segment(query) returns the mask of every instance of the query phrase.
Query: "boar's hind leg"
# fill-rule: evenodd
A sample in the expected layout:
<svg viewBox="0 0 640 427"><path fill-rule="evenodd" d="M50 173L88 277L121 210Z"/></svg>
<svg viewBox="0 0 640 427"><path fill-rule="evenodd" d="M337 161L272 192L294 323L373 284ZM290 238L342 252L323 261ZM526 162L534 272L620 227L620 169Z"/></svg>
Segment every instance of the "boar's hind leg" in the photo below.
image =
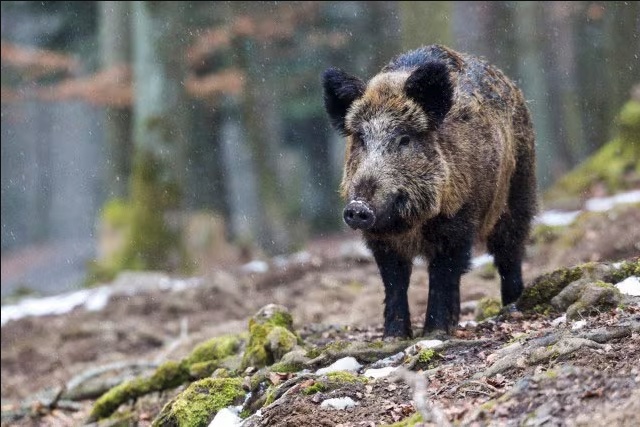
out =
<svg viewBox="0 0 640 427"><path fill-rule="evenodd" d="M494 255L494 261L501 278L501 292L503 305L511 304L519 298L523 290L522 269L522 261L524 254L526 240L530 229L530 223L536 208L536 190L534 166L533 161L524 154L519 157L517 167L512 177L508 202L509 210L501 216L488 239L488 251Z"/></svg>
<svg viewBox="0 0 640 427"><path fill-rule="evenodd" d="M429 268L429 290L428 303L424 329L424 334L437 330L451 332L458 324L460 309L460 277L468 270L471 253L472 240L464 240L460 245L437 252L430 261Z"/></svg>
<svg viewBox="0 0 640 427"><path fill-rule="evenodd" d="M387 246L382 244L372 244L371 247L383 281L385 289L384 332L384 337L412 337L410 317L407 294L412 267L412 260L406 259Z"/></svg>

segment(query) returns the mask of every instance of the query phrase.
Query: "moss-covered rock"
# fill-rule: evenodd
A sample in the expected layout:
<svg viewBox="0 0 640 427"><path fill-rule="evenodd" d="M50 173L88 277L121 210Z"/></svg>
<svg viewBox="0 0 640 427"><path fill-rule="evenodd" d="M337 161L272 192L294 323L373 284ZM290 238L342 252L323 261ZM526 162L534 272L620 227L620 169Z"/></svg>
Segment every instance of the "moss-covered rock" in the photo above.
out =
<svg viewBox="0 0 640 427"><path fill-rule="evenodd" d="M192 379L203 378L209 376L220 367L227 368L229 373L238 367L229 362L235 357L242 344L242 340L236 336L224 336L214 338L200 344L185 358L181 362L169 361L160 366L150 378L137 378L114 387L97 400L91 412L91 419L96 420L107 417L116 410L121 404L149 393L161 391L174 388Z"/></svg>
<svg viewBox="0 0 640 427"><path fill-rule="evenodd" d="M158 416L153 422L152 426L173 427L190 427L207 426L220 409L241 403L245 395L242 385L242 380L238 378L207 378L193 383L183 392L166 404Z"/></svg>
<svg viewBox="0 0 640 427"><path fill-rule="evenodd" d="M548 309L551 299L556 296L559 292L572 282L581 278L583 273L581 267L574 267L572 268L561 268L551 273L545 274L535 279L530 286L526 287L523 292L516 305L521 311L544 311Z"/></svg>
<svg viewBox="0 0 640 427"><path fill-rule="evenodd" d="M500 301L494 298L485 297L485 298L480 299L476 308L475 318L478 322L495 316L499 314L502 307L502 305Z"/></svg>
<svg viewBox="0 0 640 427"><path fill-rule="evenodd" d="M95 403L90 414L90 420L98 420L110 416L121 404L149 393L174 388L182 384L190 378L186 364L170 361L160 366L150 377L144 378L137 378L133 380L125 382L113 388L99 398Z"/></svg>
<svg viewBox="0 0 640 427"><path fill-rule="evenodd" d="M246 368L252 366L258 368L271 365L279 360L285 354L293 350L299 341L298 337L294 333L292 317L286 307L271 304L264 307L254 316L249 320L249 340L242 361L242 368Z"/></svg>
<svg viewBox="0 0 640 427"><path fill-rule="evenodd" d="M619 295L611 285L619 282L630 276L640 273L640 258L635 259L616 264L591 262L569 268L562 268L550 273L538 277L525 289L516 304L519 309L524 311L547 312L553 310L562 310L577 302L584 304L595 304L596 310L615 305L619 302ZM571 310L572 314L584 312L588 307L579 304Z"/></svg>
<svg viewBox="0 0 640 427"><path fill-rule="evenodd" d="M597 281L585 285L578 300L577 300L567 308L566 314L568 319L578 319L584 316L595 314L604 311L616 308L622 302L622 295L613 285L601 281Z"/></svg>
<svg viewBox="0 0 640 427"><path fill-rule="evenodd" d="M221 360L236 353L239 349L242 343L240 337L233 335L227 335L213 338L196 346L190 354L185 358L185 362L189 365L196 363Z"/></svg>

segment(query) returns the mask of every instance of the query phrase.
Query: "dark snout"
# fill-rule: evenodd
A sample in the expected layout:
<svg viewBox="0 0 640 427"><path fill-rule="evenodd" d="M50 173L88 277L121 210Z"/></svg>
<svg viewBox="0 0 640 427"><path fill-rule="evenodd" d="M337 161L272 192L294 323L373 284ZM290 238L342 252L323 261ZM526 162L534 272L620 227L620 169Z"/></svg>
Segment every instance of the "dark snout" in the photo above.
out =
<svg viewBox="0 0 640 427"><path fill-rule="evenodd" d="M343 214L344 222L353 229L358 229L365 230L369 229L374 225L376 217L373 210L369 205L362 201L352 201L346 205Z"/></svg>

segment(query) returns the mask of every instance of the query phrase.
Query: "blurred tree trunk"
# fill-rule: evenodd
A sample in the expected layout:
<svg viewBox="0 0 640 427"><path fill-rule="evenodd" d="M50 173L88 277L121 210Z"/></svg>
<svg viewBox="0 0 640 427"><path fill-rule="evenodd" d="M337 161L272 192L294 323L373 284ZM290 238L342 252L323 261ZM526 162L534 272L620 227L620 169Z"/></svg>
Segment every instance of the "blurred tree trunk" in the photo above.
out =
<svg viewBox="0 0 640 427"><path fill-rule="evenodd" d="M575 5L564 2L549 3L541 18L540 26L543 34L542 52L544 64L546 82L548 86L548 107L550 122L550 126L556 142L556 152L559 156L553 171L554 176L560 176L578 162L579 154L577 146L583 139L581 132L581 120L577 106L577 101L574 69L572 65L575 57L572 41L572 27L566 24Z"/></svg>
<svg viewBox="0 0 640 427"><path fill-rule="evenodd" d="M254 223L252 227L256 233L252 238L264 249L271 254L289 251L291 244L286 222L286 205L282 203L283 198L281 193L283 186L278 180L276 155L282 148L279 143L283 138L278 115L278 96L272 89L274 83L264 65L270 59L265 56L265 47L261 47L250 37L238 36L232 40L232 48L234 52L233 64L245 72L244 89L241 96L240 105L241 122L244 129L244 139L251 161L248 165L254 170L252 174L244 173L244 179L253 176L256 181L258 211L252 219ZM231 3L235 16L246 14L251 10L244 2ZM277 9L269 9L269 5L260 5L261 13L257 18L268 17L275 18ZM232 196L249 197L248 193ZM242 173L243 171L238 170L234 173Z"/></svg>
<svg viewBox="0 0 640 427"><path fill-rule="evenodd" d="M402 46L403 50L413 49L422 46L436 43L448 45L451 45L453 40L451 28L452 6L451 2L447 1L417 2L418 1L401 1L400 6L402 29Z"/></svg>
<svg viewBox="0 0 640 427"><path fill-rule="evenodd" d="M252 159L243 125L240 101L237 97L230 96L225 99L221 108L222 114L220 138L221 151L225 177L225 185L226 203L229 210L230 228L235 241L242 246L250 246L260 233L259 222L261 214L256 177Z"/></svg>
<svg viewBox="0 0 640 427"><path fill-rule="evenodd" d="M519 57L519 63L518 74L521 80L521 87L527 100L531 100L529 106L532 113L536 135L537 155L537 174L538 182L543 188L551 184L555 178L554 171L558 169L557 165L556 142L553 136L548 97L549 89L547 85L546 74L548 70L545 69L541 52L544 51L544 29L539 28L544 5L533 2L516 2L514 12L515 35L517 42Z"/></svg>
<svg viewBox="0 0 640 427"><path fill-rule="evenodd" d="M131 143L132 120L131 107L106 107L105 112L106 119L104 123L106 144L108 152L107 169L108 196L122 198L127 196L127 184L131 169L132 141ZM99 3L100 29L99 35L102 69L107 70L120 66L128 66L130 62L130 47L131 43L130 26L130 3L117 1L104 1Z"/></svg>
<svg viewBox="0 0 640 427"><path fill-rule="evenodd" d="M177 228L168 222L171 213L175 213L181 205L185 165L184 150L187 142L188 126L185 92L181 83L185 77L184 40L181 36L184 32L183 15L180 2L145 2L137 1L133 3L134 71L135 102L134 107L134 160L130 191L132 210L131 236L125 257L132 268L146 268L174 269L182 266L180 258L180 239L176 236Z"/></svg>
<svg viewBox="0 0 640 427"><path fill-rule="evenodd" d="M580 2L580 6L574 18L577 79L581 95L581 112L585 133L585 150L582 154L586 156L609 140L614 130L614 120L620 108L628 97L630 88L637 79L640 68L638 54L640 50L640 40L637 36L640 26L640 7L637 2Z"/></svg>

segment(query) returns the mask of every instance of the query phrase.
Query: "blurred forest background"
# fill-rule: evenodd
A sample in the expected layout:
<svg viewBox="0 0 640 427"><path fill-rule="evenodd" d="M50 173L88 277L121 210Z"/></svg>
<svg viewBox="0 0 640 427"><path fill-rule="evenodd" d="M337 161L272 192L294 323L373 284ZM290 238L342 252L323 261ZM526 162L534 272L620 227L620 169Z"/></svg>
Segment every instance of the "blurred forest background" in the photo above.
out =
<svg viewBox="0 0 640 427"><path fill-rule="evenodd" d="M122 269L159 269L187 272L216 263L246 261L262 253L270 255L295 251L308 239L342 230L338 189L343 157L343 141L330 129L323 110L319 74L331 65L369 79L396 53L425 44L438 43L486 57L519 83L531 105L537 136L539 186L543 189L608 141L615 131L615 119L640 75L640 2L348 2L42 2L2 1L1 6L1 51L2 295L23 285L50 294L86 280L106 280Z"/></svg>

